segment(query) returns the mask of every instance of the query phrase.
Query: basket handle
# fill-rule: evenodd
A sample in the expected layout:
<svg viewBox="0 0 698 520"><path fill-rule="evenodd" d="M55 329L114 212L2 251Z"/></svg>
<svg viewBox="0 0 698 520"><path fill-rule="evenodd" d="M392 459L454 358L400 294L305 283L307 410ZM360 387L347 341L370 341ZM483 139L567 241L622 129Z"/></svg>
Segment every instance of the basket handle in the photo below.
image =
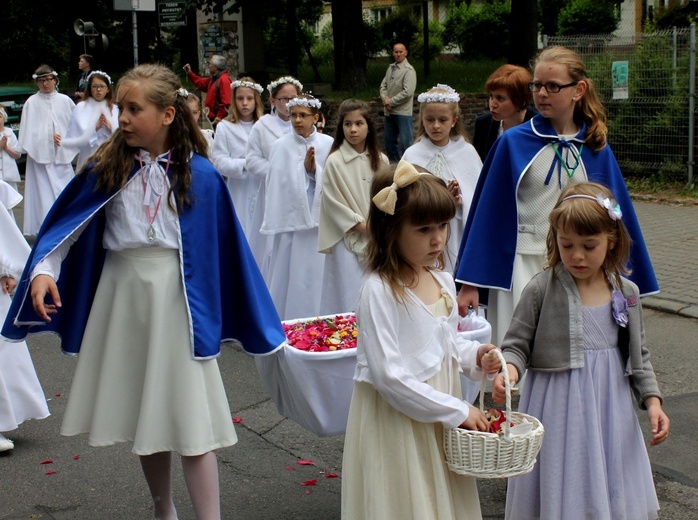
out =
<svg viewBox="0 0 698 520"><path fill-rule="evenodd" d="M502 353L499 349L494 349L489 352L494 352L501 362L504 375L505 383L506 404L505 405L505 420L503 423L503 435L509 438L510 432L509 422L511 419L511 385L508 371L506 368L506 362ZM484 396L485 392L486 378L482 377L480 385L480 392L479 405L480 411L484 413Z"/></svg>

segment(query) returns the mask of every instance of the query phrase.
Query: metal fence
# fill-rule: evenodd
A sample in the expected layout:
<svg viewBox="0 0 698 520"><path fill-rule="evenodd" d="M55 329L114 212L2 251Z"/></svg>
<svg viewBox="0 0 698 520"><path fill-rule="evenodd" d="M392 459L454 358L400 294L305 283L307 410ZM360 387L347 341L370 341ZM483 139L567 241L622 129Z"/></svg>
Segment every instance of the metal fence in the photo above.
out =
<svg viewBox="0 0 698 520"><path fill-rule="evenodd" d="M609 142L623 171L635 174L657 174L673 180L686 180L689 184L693 182L693 162L695 143L695 109L694 104L695 82L695 26L691 27L625 37L615 37L608 35L546 38L545 45L561 45L573 49L580 54L608 112Z"/></svg>

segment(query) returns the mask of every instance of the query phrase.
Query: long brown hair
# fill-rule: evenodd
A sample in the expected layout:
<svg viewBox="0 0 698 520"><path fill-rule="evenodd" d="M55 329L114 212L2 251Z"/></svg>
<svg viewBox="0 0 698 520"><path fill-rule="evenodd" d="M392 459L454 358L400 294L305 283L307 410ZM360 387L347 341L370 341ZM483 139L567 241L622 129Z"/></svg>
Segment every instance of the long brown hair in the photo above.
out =
<svg viewBox="0 0 698 520"><path fill-rule="evenodd" d="M411 286L418 273L413 271L411 276L406 277L405 267L409 265L399 252L398 241L404 225L425 225L440 222L450 222L456 212L456 202L443 180L431 174L423 174L413 183L399 189L394 215L390 215L380 210L375 204L371 203L367 222L369 233L367 252L367 264L370 270L376 271L385 282L391 287L391 291L398 301L404 301L404 286ZM388 168L381 169L374 177L371 189L371 199L383 188L391 186L396 164ZM443 269L445 262L443 251L436 261L435 269Z"/></svg>
<svg viewBox="0 0 698 520"><path fill-rule="evenodd" d="M546 241L547 249L547 267L553 267L561 262L561 256L558 248L557 237L559 230L569 230L583 236L605 234L610 244L602 266L608 275L612 277L612 282L618 287L622 286L621 275L628 275L631 271L628 266L632 241L626 228L621 219L612 220L608 210L595 200L600 194L603 199L613 200L613 196L609 189L600 184L588 182L568 185L561 193L555 206L549 217L550 226ZM568 198L576 195L583 195L584 197Z"/></svg>
<svg viewBox="0 0 698 520"><path fill-rule="evenodd" d="M121 77L117 85L117 90L125 86L135 86L143 91L146 100L162 111L171 106L175 109L174 119L168 128L167 145L171 150L172 180L167 199L172 207L171 194L175 193L176 211L181 212L185 205L190 205L189 193L192 177L190 166L190 156L193 151L207 158L208 144L197 125L186 98L177 91L182 87L179 79L169 68L155 64L144 64L131 69ZM93 156L94 171L98 176L97 189L112 190L123 186L134 167L134 157L138 150L128 145L119 129L98 150Z"/></svg>
<svg viewBox="0 0 698 520"><path fill-rule="evenodd" d="M602 150L606 145L608 129L606 123L606 112L601 102L593 82L587 75L585 66L579 55L570 49L560 46L552 46L543 50L535 60L534 67L540 63L551 62L563 65L566 69L571 79L576 82L584 81L587 85L586 93L575 103L574 118L576 124L587 123L587 130L585 136L585 143L594 151Z"/></svg>
<svg viewBox="0 0 698 520"><path fill-rule="evenodd" d="M334 141L330 153L332 153L339 149L346 139L343 127L344 120L349 112L358 111L366 122L368 130L366 138L366 148L370 161L371 168L375 173L379 169L382 163L378 142L375 123L371 116L371 111L369 106L366 102L351 98L343 101L340 105L338 111L338 122Z"/></svg>

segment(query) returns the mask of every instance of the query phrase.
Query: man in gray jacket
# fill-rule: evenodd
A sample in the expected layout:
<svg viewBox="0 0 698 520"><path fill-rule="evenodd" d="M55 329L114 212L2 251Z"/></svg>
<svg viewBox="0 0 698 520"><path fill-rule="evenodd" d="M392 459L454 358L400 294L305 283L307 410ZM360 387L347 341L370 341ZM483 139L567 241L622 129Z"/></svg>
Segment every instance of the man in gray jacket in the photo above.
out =
<svg viewBox="0 0 698 520"><path fill-rule="evenodd" d="M389 66L380 87L380 94L384 109L384 138L385 150L390 162L398 162L407 148L413 144L413 101L416 85L416 74L415 70L406 59L408 52L404 44L396 43L393 47L393 56L396 62Z"/></svg>

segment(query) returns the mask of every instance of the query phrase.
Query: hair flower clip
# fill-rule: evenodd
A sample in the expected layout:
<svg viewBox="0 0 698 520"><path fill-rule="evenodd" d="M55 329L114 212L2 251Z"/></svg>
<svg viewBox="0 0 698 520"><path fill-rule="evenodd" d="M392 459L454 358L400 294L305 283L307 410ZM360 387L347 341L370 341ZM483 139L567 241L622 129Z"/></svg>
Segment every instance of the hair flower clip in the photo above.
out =
<svg viewBox="0 0 698 520"><path fill-rule="evenodd" d="M319 110L323 104L318 99L312 98L306 98L294 97L286 105L288 109L294 106L313 107Z"/></svg>
<svg viewBox="0 0 698 520"><path fill-rule="evenodd" d="M622 219L622 212L620 206L614 199L610 199L605 197L601 194L597 194L596 199L601 206L607 210L610 217L614 221Z"/></svg>
<svg viewBox="0 0 698 520"><path fill-rule="evenodd" d="M101 76L107 79L108 82L111 86L112 82L111 78L106 72L100 71L102 70L98 70L90 73L87 77L87 79L88 83L91 77L96 75Z"/></svg>
<svg viewBox="0 0 698 520"><path fill-rule="evenodd" d="M628 316L628 304L626 299L620 290L616 289L612 291L611 301L613 318L619 326L624 328L627 327L629 321Z"/></svg>
<svg viewBox="0 0 698 520"><path fill-rule="evenodd" d="M188 91L187 90L183 88L180 88L175 92L181 97L187 98L190 95Z"/></svg>
<svg viewBox="0 0 698 520"><path fill-rule="evenodd" d="M252 89L256 91L261 95L263 91L263 87L259 84L247 81L236 80L231 83L231 87L233 90L240 87L244 87Z"/></svg>
<svg viewBox="0 0 698 520"><path fill-rule="evenodd" d="M432 103L436 102L447 103L458 103L460 100L460 95L451 87L445 84L438 84L426 92L420 94L417 99L419 103Z"/></svg>

